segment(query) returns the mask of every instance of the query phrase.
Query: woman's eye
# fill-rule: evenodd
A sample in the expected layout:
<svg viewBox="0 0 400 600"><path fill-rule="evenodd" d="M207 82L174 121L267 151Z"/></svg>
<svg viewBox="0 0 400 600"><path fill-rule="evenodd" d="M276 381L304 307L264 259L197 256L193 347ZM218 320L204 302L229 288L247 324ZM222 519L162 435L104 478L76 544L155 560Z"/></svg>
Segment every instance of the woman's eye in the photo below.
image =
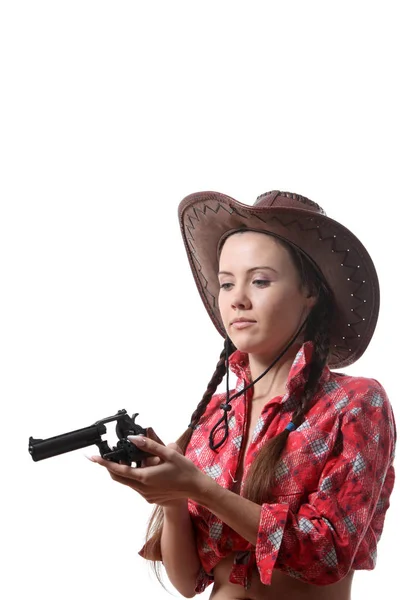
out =
<svg viewBox="0 0 400 600"><path fill-rule="evenodd" d="M232 283L221 283L220 285L220 289L227 290L231 289Z"/></svg>
<svg viewBox="0 0 400 600"><path fill-rule="evenodd" d="M253 283L258 287L266 287L271 283L269 280L265 280L259 279L258 280L254 280Z"/></svg>

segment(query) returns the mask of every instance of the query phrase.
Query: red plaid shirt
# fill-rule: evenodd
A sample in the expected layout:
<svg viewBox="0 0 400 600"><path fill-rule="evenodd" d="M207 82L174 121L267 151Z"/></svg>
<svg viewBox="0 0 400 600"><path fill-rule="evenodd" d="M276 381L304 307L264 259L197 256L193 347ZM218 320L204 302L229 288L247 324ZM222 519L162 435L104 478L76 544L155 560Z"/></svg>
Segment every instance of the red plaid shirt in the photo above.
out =
<svg viewBox="0 0 400 600"><path fill-rule="evenodd" d="M263 584L270 585L273 568L306 582L318 585L330 584L343 578L350 569L374 569L377 547L394 483L393 463L396 439L396 430L393 412L384 390L376 380L350 376L330 371L327 366L323 371L320 388L302 426L290 433L276 471L276 484L273 489L275 503L263 504L256 546L249 543L204 507L190 500L188 506L195 527L198 550L202 565L195 592L201 593L213 580L212 570L224 556L236 553L229 581L248 588L252 569L256 563ZM232 488L248 423L248 405L252 398L253 387L232 402L232 409L229 413L229 438L216 452L209 448L209 432L223 414L219 407L226 394L215 394L193 434L185 455L221 486L228 489ZM283 431L289 422L305 383L305 368L311 359L312 343L308 341L299 352L291 368L284 396L274 398L265 405L255 428L245 460L241 491L254 456L267 441ZM238 376L236 391L241 390L250 380L247 354L236 351L230 359L231 370Z"/></svg>

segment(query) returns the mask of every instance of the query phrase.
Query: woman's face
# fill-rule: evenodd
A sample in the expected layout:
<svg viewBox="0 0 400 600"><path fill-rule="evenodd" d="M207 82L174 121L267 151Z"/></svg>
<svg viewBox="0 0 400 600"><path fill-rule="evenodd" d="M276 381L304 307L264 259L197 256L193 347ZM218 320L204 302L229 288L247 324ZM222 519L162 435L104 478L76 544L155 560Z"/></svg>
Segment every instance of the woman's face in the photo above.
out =
<svg viewBox="0 0 400 600"><path fill-rule="evenodd" d="M265 234L254 232L245 232L231 235L225 242L221 251L218 274L220 285L219 306L224 326L231 340L239 350L257 355L277 354L290 340L300 327L316 301L301 284L299 275L286 248L273 237Z"/></svg>

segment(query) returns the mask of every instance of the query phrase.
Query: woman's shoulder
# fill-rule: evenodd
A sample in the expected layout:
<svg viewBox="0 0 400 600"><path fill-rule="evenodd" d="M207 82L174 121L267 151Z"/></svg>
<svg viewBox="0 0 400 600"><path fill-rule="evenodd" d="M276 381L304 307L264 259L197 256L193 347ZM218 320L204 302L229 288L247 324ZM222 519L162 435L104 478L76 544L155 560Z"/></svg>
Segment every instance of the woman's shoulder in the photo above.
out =
<svg viewBox="0 0 400 600"><path fill-rule="evenodd" d="M353 397L363 397L375 398L377 403L381 403L388 400L388 397L382 384L374 378L364 376L352 375L342 372L330 371L330 375L327 384L327 388L340 388Z"/></svg>
<svg viewBox="0 0 400 600"><path fill-rule="evenodd" d="M375 420L383 418L385 422L390 421L395 429L395 422L393 409L385 389L381 383L374 378L362 376L357 376L336 372L331 372L330 377L327 383L333 393L338 395L346 401L341 403L346 414L361 417L362 414L367 418L372 418Z"/></svg>

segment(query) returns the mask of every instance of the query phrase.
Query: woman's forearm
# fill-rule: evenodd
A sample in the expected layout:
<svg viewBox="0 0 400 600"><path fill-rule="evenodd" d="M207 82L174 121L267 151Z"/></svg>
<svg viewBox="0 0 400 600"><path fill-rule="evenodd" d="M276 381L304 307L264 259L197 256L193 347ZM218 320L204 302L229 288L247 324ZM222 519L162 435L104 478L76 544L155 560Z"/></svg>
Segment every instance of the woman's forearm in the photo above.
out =
<svg viewBox="0 0 400 600"><path fill-rule="evenodd" d="M191 496L194 501L206 508L232 529L245 539L255 546L256 545L257 537L261 515L261 506L233 492L222 487L207 475L201 474L201 479L196 487L195 493Z"/></svg>
<svg viewBox="0 0 400 600"><path fill-rule="evenodd" d="M163 564L166 570L169 579L176 589L184 596L189 598L194 596L197 577L201 564L197 551L194 531L187 504L187 499L173 505L164 507L164 521L161 540L161 548Z"/></svg>

